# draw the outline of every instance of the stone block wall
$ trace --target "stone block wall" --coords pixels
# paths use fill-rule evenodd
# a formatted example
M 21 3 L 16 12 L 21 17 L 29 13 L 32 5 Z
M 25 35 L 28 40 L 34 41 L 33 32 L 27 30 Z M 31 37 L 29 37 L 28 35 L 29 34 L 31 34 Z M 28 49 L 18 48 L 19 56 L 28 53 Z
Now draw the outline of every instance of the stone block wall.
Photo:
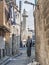
M 35 23 L 36 27 L 35 25 L 36 37 L 36 60 L 42 65 L 49 65 L 49 0 L 45 1 L 47 0 L 42 1 L 44 0 L 38 0 L 38 2 L 39 8 L 36 7 L 34 14 L 35 18 L 34 17 Z

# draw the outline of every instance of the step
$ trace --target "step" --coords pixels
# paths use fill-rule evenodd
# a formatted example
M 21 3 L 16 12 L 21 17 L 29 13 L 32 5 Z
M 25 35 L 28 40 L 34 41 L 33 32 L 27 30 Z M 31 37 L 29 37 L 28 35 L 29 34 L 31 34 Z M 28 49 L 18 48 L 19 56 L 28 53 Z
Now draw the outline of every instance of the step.
M 3 57 L 5 58 L 0 59 L 0 65 L 1 65 L 9 59 L 9 57 L 7 56 Z

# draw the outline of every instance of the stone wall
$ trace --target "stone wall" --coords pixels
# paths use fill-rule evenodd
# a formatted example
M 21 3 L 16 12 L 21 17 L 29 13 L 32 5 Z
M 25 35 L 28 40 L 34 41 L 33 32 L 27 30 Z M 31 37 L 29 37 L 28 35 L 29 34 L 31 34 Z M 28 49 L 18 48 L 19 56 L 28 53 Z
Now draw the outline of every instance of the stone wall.
M 35 22 L 35 26 L 36 36 L 36 60 L 42 65 L 49 65 L 49 0 L 45 1 L 47 0 L 42 1 L 44 0 L 38 0 L 38 2 L 39 8 L 36 7 L 34 14 L 35 18 L 34 17 Z
M 6 48 L 5 40 L 7 44 L 8 40 L 9 42 L 10 30 L 9 20 L 7 19 L 8 17 L 7 13 L 8 14 L 9 13 L 8 8 L 6 4 L 5 0 L 1 0 L 0 3 L 0 58 L 1 58 L 6 55 L 6 51 L 5 46 Z M 6 8 L 6 12 L 5 10 Z M 9 46 L 9 43 L 8 44 Z
M 1 23 L 0 21 L 0 26 L 1 25 L 3 25 L 3 6 L 3 2 L 1 0 L 0 5 L 0 20 L 1 22 L 2 21 Z

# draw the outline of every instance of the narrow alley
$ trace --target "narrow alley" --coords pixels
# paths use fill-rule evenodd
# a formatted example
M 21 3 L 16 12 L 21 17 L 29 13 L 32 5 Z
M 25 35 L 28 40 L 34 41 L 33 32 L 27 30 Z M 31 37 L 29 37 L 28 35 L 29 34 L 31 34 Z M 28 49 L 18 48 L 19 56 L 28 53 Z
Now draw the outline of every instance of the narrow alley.
M 49 65 L 49 0 L 0 0 L 0 65 Z
M 12 57 L 8 60 L 11 60 L 5 65 L 27 65 L 29 63 L 27 62 L 32 62 L 32 61 L 35 57 L 35 47 L 32 47 L 32 55 L 30 59 L 28 58 L 26 52 L 26 48 L 22 48 L 21 47 L 20 52 L 23 54 L 17 57 L 13 57 L 12 59 Z

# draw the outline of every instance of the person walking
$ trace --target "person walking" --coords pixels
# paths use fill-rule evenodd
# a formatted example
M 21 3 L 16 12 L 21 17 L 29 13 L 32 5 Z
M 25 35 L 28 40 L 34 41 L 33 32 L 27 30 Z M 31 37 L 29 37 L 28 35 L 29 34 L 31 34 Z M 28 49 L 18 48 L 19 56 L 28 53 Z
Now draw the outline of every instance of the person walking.
M 32 41 L 30 37 L 29 35 L 26 43 L 27 51 L 27 56 L 30 57 L 31 55 L 31 51 Z

